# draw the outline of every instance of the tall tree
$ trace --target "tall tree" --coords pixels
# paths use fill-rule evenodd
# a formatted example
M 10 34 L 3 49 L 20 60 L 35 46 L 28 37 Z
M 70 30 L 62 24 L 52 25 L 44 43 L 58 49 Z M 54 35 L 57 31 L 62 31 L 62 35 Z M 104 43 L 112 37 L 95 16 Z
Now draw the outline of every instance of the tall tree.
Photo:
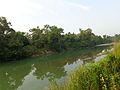
M 16 31 L 14 30 L 9 26 L 12 26 L 10 22 L 7 21 L 5 17 L 0 17 L 0 40 L 4 38 L 6 34 L 7 35 L 10 33 L 12 33 Z

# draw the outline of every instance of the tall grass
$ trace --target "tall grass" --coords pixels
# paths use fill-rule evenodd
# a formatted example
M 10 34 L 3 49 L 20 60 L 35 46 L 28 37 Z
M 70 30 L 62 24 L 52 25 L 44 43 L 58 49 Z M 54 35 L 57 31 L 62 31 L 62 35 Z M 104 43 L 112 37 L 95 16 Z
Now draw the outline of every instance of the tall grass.
M 112 52 L 108 53 L 108 56 L 102 60 L 96 63 L 87 65 L 88 66 L 80 66 L 75 72 L 70 75 L 68 81 L 63 84 L 59 85 L 58 86 L 55 82 L 53 83 L 52 84 L 50 90 L 120 90 L 120 43 L 119 43 L 114 46 L 114 50 Z

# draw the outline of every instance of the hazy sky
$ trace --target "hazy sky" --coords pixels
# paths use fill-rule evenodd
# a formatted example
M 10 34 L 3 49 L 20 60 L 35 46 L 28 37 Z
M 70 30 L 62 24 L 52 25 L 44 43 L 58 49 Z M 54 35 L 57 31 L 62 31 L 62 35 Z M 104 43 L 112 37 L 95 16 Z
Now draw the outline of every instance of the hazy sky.
M 114 35 L 115 33 L 119 33 L 120 35 L 120 0 L 0 0 L 0 16 L 3 16 L 7 18 L 12 24 L 14 29 L 18 31 L 24 31 L 26 32 L 30 30 L 28 29 L 38 26 L 43 27 L 43 25 L 47 24 L 51 25 L 55 25 L 59 27 L 61 27 L 65 29 L 65 32 L 73 32 L 78 33 L 80 28 L 84 29 L 91 28 L 95 34 L 101 35 L 105 34 L 110 35 Z

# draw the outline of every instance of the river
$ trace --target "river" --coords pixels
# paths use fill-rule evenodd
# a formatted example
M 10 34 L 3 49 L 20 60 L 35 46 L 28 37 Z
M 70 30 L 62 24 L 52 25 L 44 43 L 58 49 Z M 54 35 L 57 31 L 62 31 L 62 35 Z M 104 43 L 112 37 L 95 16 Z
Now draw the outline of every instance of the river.
M 107 55 L 101 55 L 100 53 L 104 51 L 111 49 L 107 47 L 97 47 L 95 48 L 77 49 L 73 50 L 65 51 L 61 53 L 57 53 L 50 55 L 40 56 L 38 57 L 34 57 L 18 61 L 13 61 L 5 63 L 0 64 L 0 90 L 46 90 L 49 88 L 50 84 L 53 80 L 60 84 L 66 81 L 69 74 L 71 74 L 75 69 L 81 65 L 86 65 L 90 63 L 94 63 L 94 62 L 98 61 L 106 56 Z

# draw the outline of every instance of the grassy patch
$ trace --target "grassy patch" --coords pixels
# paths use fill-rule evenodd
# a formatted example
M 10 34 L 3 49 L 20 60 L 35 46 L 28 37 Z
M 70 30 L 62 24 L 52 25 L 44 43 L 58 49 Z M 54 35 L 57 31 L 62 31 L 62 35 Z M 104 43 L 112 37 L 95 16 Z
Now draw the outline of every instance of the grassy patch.
M 57 85 L 56 82 L 53 82 L 51 86 L 50 90 L 120 90 L 120 43 L 119 43 L 114 46 L 114 50 L 108 54 L 108 56 L 102 60 L 96 63 L 87 65 L 88 66 L 80 66 L 75 72 L 70 75 L 68 81 L 65 83 L 61 85 Z

